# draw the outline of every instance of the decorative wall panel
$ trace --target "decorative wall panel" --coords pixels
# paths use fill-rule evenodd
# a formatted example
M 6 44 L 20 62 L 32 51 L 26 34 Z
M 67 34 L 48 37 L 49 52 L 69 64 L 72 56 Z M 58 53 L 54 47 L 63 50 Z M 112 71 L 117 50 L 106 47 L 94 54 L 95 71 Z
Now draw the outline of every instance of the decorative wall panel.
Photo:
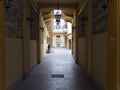
M 23 0 L 13 0 L 11 5 L 9 9 L 7 10 L 6 11 L 6 36 L 12 38 L 23 38 Z
M 108 31 L 107 30 L 107 10 L 104 10 L 101 5 L 100 2 L 100 0 L 92 0 L 93 4 L 92 2 L 92 15 L 93 25 L 92 23 L 93 27 L 92 30 L 92 34 L 96 34 L 104 32 Z
M 85 14 L 85 10 L 84 12 L 83 10 L 79 17 L 79 37 L 85 37 L 86 33 L 85 35 L 86 31 L 86 21 L 84 17 L 87 16 Z
M 28 17 L 32 19 L 32 21 L 30 21 L 30 39 L 33 40 L 37 40 L 37 36 L 38 34 L 37 35 L 38 29 L 38 25 L 37 27 L 38 23 L 37 25 L 38 21 L 37 18 L 38 20 L 38 14 L 34 9 L 32 5 L 30 5 L 30 17 Z

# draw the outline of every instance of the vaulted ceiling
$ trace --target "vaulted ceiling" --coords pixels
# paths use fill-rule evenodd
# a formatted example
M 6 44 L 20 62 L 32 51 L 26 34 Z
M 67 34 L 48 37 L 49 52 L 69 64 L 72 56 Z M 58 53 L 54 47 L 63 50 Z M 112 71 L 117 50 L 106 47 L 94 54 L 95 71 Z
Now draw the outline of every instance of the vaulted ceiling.
M 57 4 L 59 4 L 60 10 L 61 8 L 63 15 L 62 13 L 62 17 L 65 21 L 70 22 L 72 22 L 74 17 L 75 12 L 78 7 L 78 3 L 83 0 L 36 0 L 38 3 L 39 9 L 41 13 L 42 11 L 43 18 L 49 31 L 53 30 L 52 29 L 52 27 L 53 23 L 52 23 L 54 18 L 53 11 L 54 10 L 57 8 Z

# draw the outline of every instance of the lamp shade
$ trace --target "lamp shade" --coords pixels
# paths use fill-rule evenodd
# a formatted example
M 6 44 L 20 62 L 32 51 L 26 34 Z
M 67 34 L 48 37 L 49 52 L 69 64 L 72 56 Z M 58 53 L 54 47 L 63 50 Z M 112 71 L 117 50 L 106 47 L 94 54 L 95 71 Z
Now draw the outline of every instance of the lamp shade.
M 60 23 L 61 15 L 58 10 L 55 15 L 54 14 L 56 21 L 57 25 Z

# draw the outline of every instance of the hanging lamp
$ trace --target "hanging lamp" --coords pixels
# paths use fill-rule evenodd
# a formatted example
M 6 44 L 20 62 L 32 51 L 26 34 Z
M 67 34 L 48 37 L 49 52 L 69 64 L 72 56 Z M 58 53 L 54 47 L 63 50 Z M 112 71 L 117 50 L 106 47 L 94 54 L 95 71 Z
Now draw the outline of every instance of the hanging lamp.
M 56 21 L 57 25 L 59 25 L 61 17 L 61 13 L 59 9 L 59 0 L 57 0 L 57 11 L 54 16 L 55 16 Z

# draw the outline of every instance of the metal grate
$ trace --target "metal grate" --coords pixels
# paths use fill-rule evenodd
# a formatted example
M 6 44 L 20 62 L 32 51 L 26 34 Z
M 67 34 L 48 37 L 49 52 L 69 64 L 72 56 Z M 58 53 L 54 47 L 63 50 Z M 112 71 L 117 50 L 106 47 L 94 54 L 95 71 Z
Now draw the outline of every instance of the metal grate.
M 62 74 L 53 74 L 52 73 L 51 78 L 64 78 L 64 75 Z

